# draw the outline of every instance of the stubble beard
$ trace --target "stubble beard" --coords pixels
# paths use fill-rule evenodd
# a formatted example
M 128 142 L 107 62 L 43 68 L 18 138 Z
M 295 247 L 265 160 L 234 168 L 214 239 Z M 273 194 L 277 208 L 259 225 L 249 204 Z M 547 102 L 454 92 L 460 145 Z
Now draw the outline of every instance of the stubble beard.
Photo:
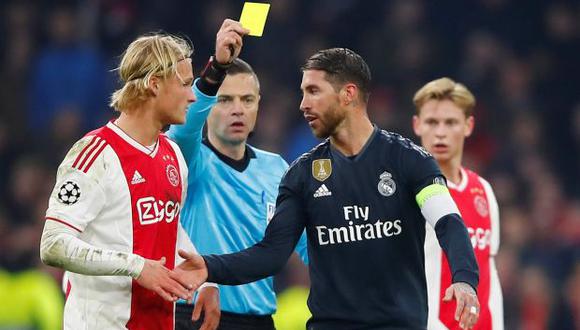
M 311 127 L 312 132 L 317 138 L 321 139 L 325 139 L 332 135 L 336 132 L 337 128 L 344 120 L 344 115 L 339 112 L 336 106 L 329 106 L 329 107 L 325 114 L 319 117 L 320 127 L 317 131 Z

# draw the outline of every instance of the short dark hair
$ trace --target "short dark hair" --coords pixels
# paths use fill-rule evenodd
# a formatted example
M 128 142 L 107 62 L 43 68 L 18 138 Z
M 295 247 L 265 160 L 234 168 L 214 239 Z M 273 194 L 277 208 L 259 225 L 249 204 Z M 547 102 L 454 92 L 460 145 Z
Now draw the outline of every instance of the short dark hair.
M 326 72 L 326 78 L 333 86 L 338 91 L 345 83 L 355 83 L 361 92 L 362 100 L 367 104 L 370 93 L 371 72 L 368 66 L 362 57 L 350 49 L 344 48 L 332 48 L 319 51 L 310 57 L 301 68 L 302 71 L 313 70 L 320 70 Z
M 246 62 L 240 58 L 236 58 L 231 64 L 228 69 L 227 73 L 228 75 L 245 74 L 249 74 L 253 76 L 256 81 L 259 90 L 260 85 L 259 80 L 255 72 L 251 66 Z

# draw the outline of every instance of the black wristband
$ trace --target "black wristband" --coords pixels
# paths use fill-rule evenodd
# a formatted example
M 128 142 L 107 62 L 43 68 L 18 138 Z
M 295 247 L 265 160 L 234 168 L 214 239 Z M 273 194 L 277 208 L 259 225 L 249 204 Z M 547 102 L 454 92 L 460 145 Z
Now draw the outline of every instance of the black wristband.
M 218 90 L 221 85 L 227 74 L 227 70 L 231 65 L 231 63 L 226 65 L 221 64 L 216 61 L 214 56 L 211 56 L 205 67 L 202 71 L 199 79 L 196 84 L 199 90 L 203 93 L 209 96 L 215 96 Z

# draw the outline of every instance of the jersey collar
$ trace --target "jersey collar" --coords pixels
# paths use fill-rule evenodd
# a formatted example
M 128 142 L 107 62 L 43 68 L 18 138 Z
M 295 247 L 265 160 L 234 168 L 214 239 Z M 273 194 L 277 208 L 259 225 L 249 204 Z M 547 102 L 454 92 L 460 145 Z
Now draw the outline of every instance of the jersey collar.
M 157 154 L 159 147 L 159 139 L 158 137 L 153 150 L 151 150 L 145 146 L 141 144 L 135 140 L 126 133 L 119 127 L 112 122 L 114 121 L 109 121 L 106 126 L 110 129 L 126 142 L 132 146 L 139 151 L 144 153 L 152 158 Z
M 468 177 L 463 167 L 460 167 L 461 179 L 459 183 L 457 185 L 452 182 L 448 180 L 447 181 L 448 188 L 462 192 L 466 187 L 468 183 Z

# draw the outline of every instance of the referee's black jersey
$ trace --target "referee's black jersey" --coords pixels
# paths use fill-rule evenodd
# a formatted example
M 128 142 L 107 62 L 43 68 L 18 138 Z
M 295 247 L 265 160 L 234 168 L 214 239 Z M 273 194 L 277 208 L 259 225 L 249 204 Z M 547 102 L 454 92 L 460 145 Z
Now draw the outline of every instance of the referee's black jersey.
M 425 329 L 427 322 L 427 294 L 424 265 L 425 220 L 415 198 L 423 188 L 441 180 L 442 175 L 434 159 L 425 150 L 399 135 L 375 128 L 371 138 L 356 157 L 346 157 L 332 147 L 328 139 L 295 161 L 282 179 L 275 216 L 268 227 L 263 240 L 254 246 L 238 253 L 219 256 L 204 256 L 209 272 L 209 281 L 225 284 L 237 284 L 249 282 L 274 273 L 283 267 L 305 227 L 307 231 L 311 288 L 308 304 L 313 316 L 308 323 L 308 329 Z M 468 273 L 477 272 L 477 268 L 458 270 Z

